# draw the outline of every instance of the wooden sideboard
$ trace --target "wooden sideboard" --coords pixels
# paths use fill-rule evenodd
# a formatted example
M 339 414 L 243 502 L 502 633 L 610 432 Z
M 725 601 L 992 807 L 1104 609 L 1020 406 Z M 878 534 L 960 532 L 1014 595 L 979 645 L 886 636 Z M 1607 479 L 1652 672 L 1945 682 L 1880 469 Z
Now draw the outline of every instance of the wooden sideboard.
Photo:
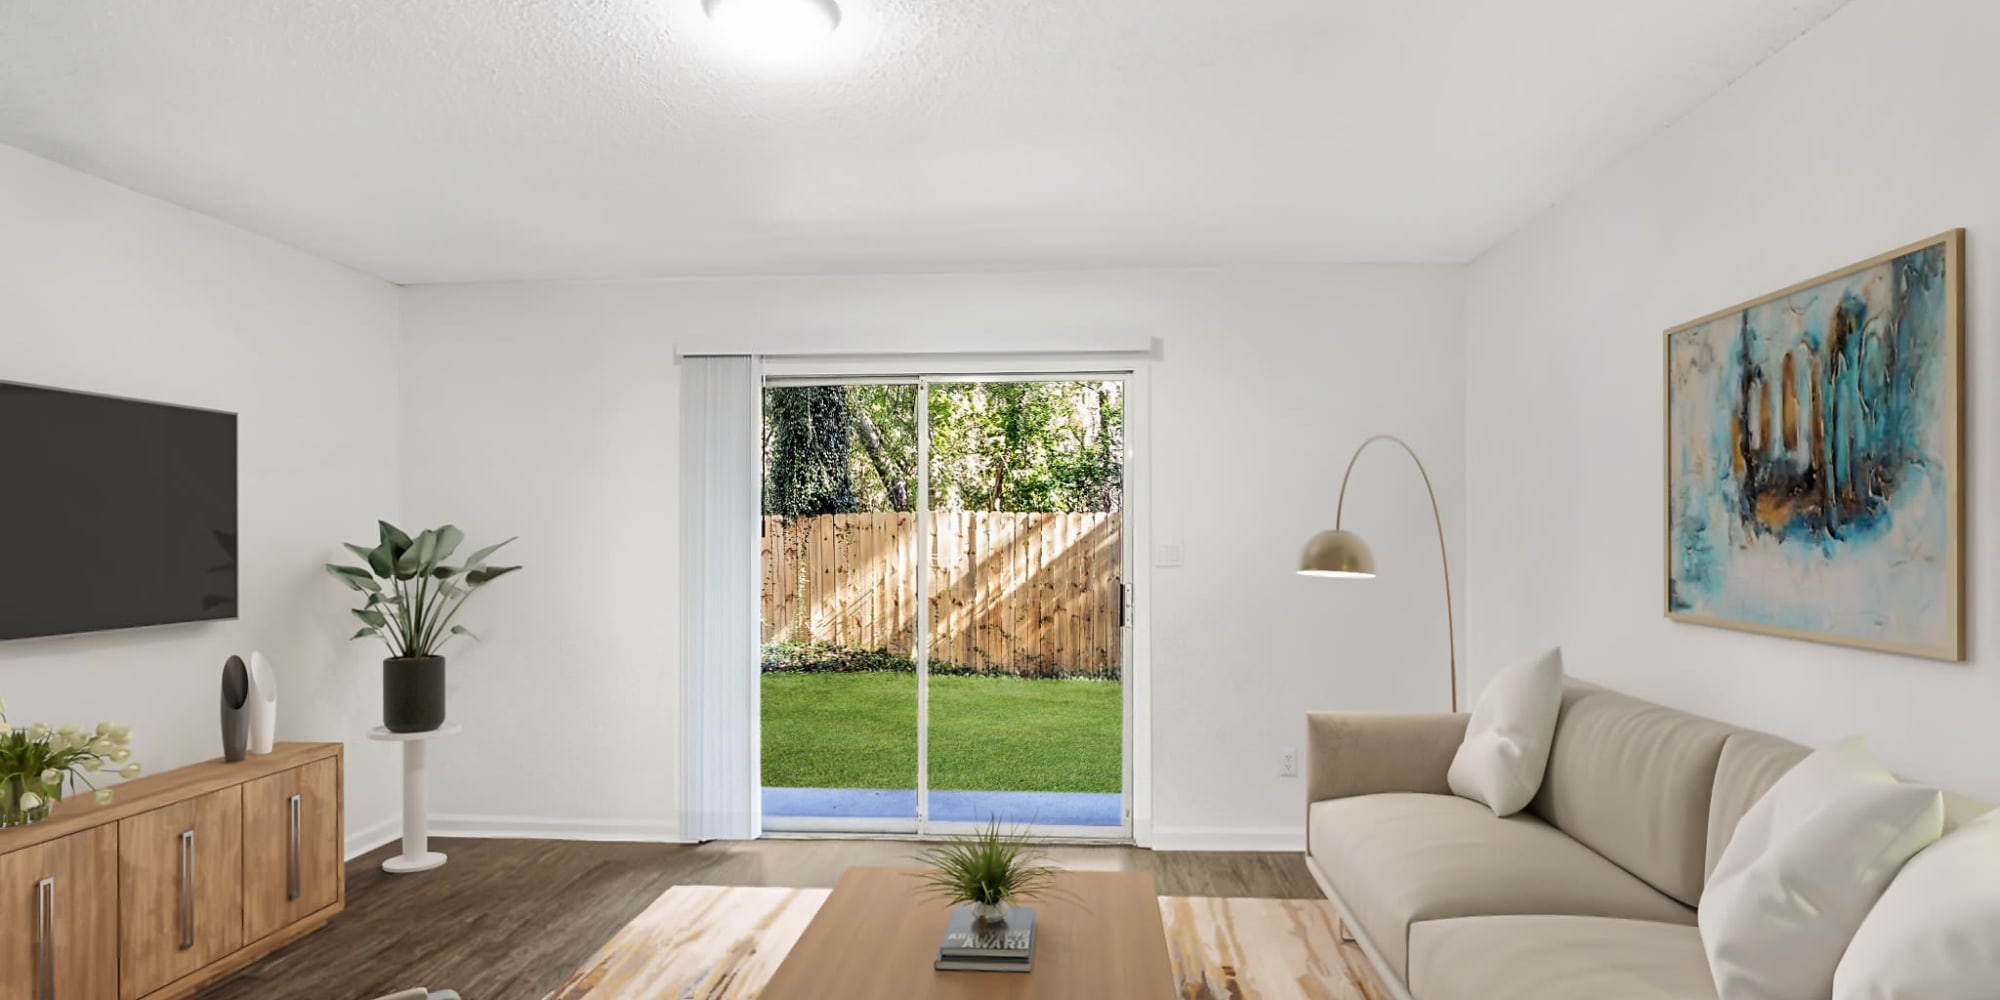
M 343 755 L 340 743 L 280 743 L 272 752 L 232 764 L 214 760 L 118 784 L 111 804 L 99 806 L 88 794 L 63 801 L 43 823 L 0 831 L 0 1000 L 179 1000 L 322 926 L 344 907 Z

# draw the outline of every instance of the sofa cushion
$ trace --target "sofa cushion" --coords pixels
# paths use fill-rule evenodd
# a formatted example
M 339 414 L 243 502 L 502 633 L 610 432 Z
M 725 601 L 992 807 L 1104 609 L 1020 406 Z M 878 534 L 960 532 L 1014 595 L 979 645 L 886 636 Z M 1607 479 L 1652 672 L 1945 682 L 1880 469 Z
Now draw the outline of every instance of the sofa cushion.
M 1992 1000 L 2000 980 L 2000 814 L 1989 814 L 1937 842 L 1905 865 L 1864 920 L 1838 962 L 1833 983 L 1833 1000 Z
M 1718 760 L 1732 727 L 1573 680 L 1567 685 L 1551 754 L 1540 791 L 1530 809 L 1537 815 L 1657 889 L 1688 905 L 1698 904 L 1705 879 L 1710 804 Z
M 1415 925 L 1410 931 L 1410 991 L 1417 1000 L 1716 1000 L 1697 930 L 1684 925 L 1644 921 L 1570 916 L 1496 916 L 1427 921 Z
M 1787 772 L 1811 753 L 1809 748 L 1769 734 L 1745 730 L 1733 733 L 1725 744 L 1718 766 L 1714 794 L 1710 808 L 1706 871 L 1711 874 L 1744 814 Z M 1990 805 L 1948 791 L 1944 792 L 1945 832 L 1952 832 L 1992 810 Z
M 1831 995 L 1836 967 L 1859 926 L 1905 862 L 1941 837 L 1944 819 L 1942 795 L 1936 789 L 1904 783 L 1880 766 L 1858 736 L 1815 752 L 1784 775 L 1744 816 L 1717 865 L 1700 908 L 1699 926 L 1719 994 L 1726 1000 L 1820 1000 Z
M 1471 715 L 1465 737 L 1448 770 L 1448 784 L 1453 793 L 1488 805 L 1497 816 L 1510 816 L 1525 809 L 1534 797 L 1542 781 L 1562 700 L 1563 671 L 1560 650 L 1552 649 L 1538 657 L 1502 670 L 1488 683 Z
M 1719 758 L 1710 809 L 1706 851 L 1705 872 L 1711 874 L 1742 818 L 1775 783 L 1811 752 L 1806 747 L 1768 734 L 1739 730 L 1728 738 Z
M 1486 806 L 1452 795 L 1382 794 L 1316 802 L 1309 807 L 1308 852 L 1360 931 L 1378 951 L 1393 975 L 1407 982 L 1408 927 L 1419 921 L 1456 917 L 1510 914 L 1568 914 L 1641 919 L 1692 925 L 1696 914 L 1532 815 L 1497 818 Z

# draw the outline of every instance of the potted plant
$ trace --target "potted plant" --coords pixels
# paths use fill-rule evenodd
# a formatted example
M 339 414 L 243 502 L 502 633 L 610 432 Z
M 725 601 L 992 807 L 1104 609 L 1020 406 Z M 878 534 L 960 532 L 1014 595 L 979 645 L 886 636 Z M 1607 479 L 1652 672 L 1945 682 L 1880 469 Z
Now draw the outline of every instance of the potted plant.
M 121 778 L 137 778 L 142 766 L 130 760 L 132 735 L 128 728 L 103 721 L 91 732 L 70 724 L 55 729 L 40 721 L 22 729 L 7 724 L 4 701 L 0 701 L 0 827 L 21 826 L 47 818 L 54 804 L 63 798 L 66 786 L 89 788 L 100 805 L 111 801 L 112 790 L 97 787 L 88 776 L 103 771 L 108 764 Z
M 1005 923 L 1008 906 L 1024 900 L 1041 898 L 1052 890 L 1057 869 L 1044 863 L 1044 856 L 1023 831 L 1003 832 L 995 818 L 984 830 L 965 837 L 954 838 L 923 852 L 920 858 L 929 868 L 922 877 L 929 893 L 952 904 L 971 904 L 979 921 L 989 924 Z
M 413 538 L 384 520 L 379 523 L 380 541 L 373 549 L 351 544 L 343 546 L 363 560 L 365 567 L 328 564 L 326 570 L 350 589 L 366 595 L 366 603 L 351 613 L 365 625 L 350 638 L 378 637 L 392 654 L 383 661 L 383 726 L 393 733 L 422 732 L 438 729 L 446 719 L 444 644 L 457 635 L 477 636 L 453 621 L 469 595 L 520 566 L 487 566 L 486 559 L 513 538 L 476 551 L 456 566 L 447 562 L 463 540 L 463 531 L 452 525 L 422 531 Z

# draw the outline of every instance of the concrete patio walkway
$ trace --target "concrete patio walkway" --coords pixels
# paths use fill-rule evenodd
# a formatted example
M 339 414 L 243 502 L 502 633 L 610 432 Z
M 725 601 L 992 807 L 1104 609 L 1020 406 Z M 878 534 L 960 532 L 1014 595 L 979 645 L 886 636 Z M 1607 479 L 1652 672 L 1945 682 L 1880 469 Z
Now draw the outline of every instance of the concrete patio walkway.
M 1118 827 L 1122 825 L 1121 795 L 1114 793 L 1057 793 L 931 790 L 930 795 L 930 820 L 941 822 L 987 822 L 996 818 L 1003 826 L 1027 824 Z M 915 790 L 862 789 L 786 788 L 762 788 L 763 811 L 766 816 L 808 818 L 865 818 L 910 819 L 916 816 L 917 796 Z

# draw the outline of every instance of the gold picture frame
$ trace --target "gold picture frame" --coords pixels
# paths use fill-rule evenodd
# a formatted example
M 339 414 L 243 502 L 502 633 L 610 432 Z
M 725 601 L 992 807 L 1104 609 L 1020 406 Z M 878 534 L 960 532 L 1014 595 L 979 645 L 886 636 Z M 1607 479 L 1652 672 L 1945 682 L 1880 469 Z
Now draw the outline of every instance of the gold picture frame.
M 1955 229 L 1666 330 L 1663 340 L 1663 607 L 1674 621 L 1950 661 L 1965 660 L 1964 445 L 1965 229 Z

